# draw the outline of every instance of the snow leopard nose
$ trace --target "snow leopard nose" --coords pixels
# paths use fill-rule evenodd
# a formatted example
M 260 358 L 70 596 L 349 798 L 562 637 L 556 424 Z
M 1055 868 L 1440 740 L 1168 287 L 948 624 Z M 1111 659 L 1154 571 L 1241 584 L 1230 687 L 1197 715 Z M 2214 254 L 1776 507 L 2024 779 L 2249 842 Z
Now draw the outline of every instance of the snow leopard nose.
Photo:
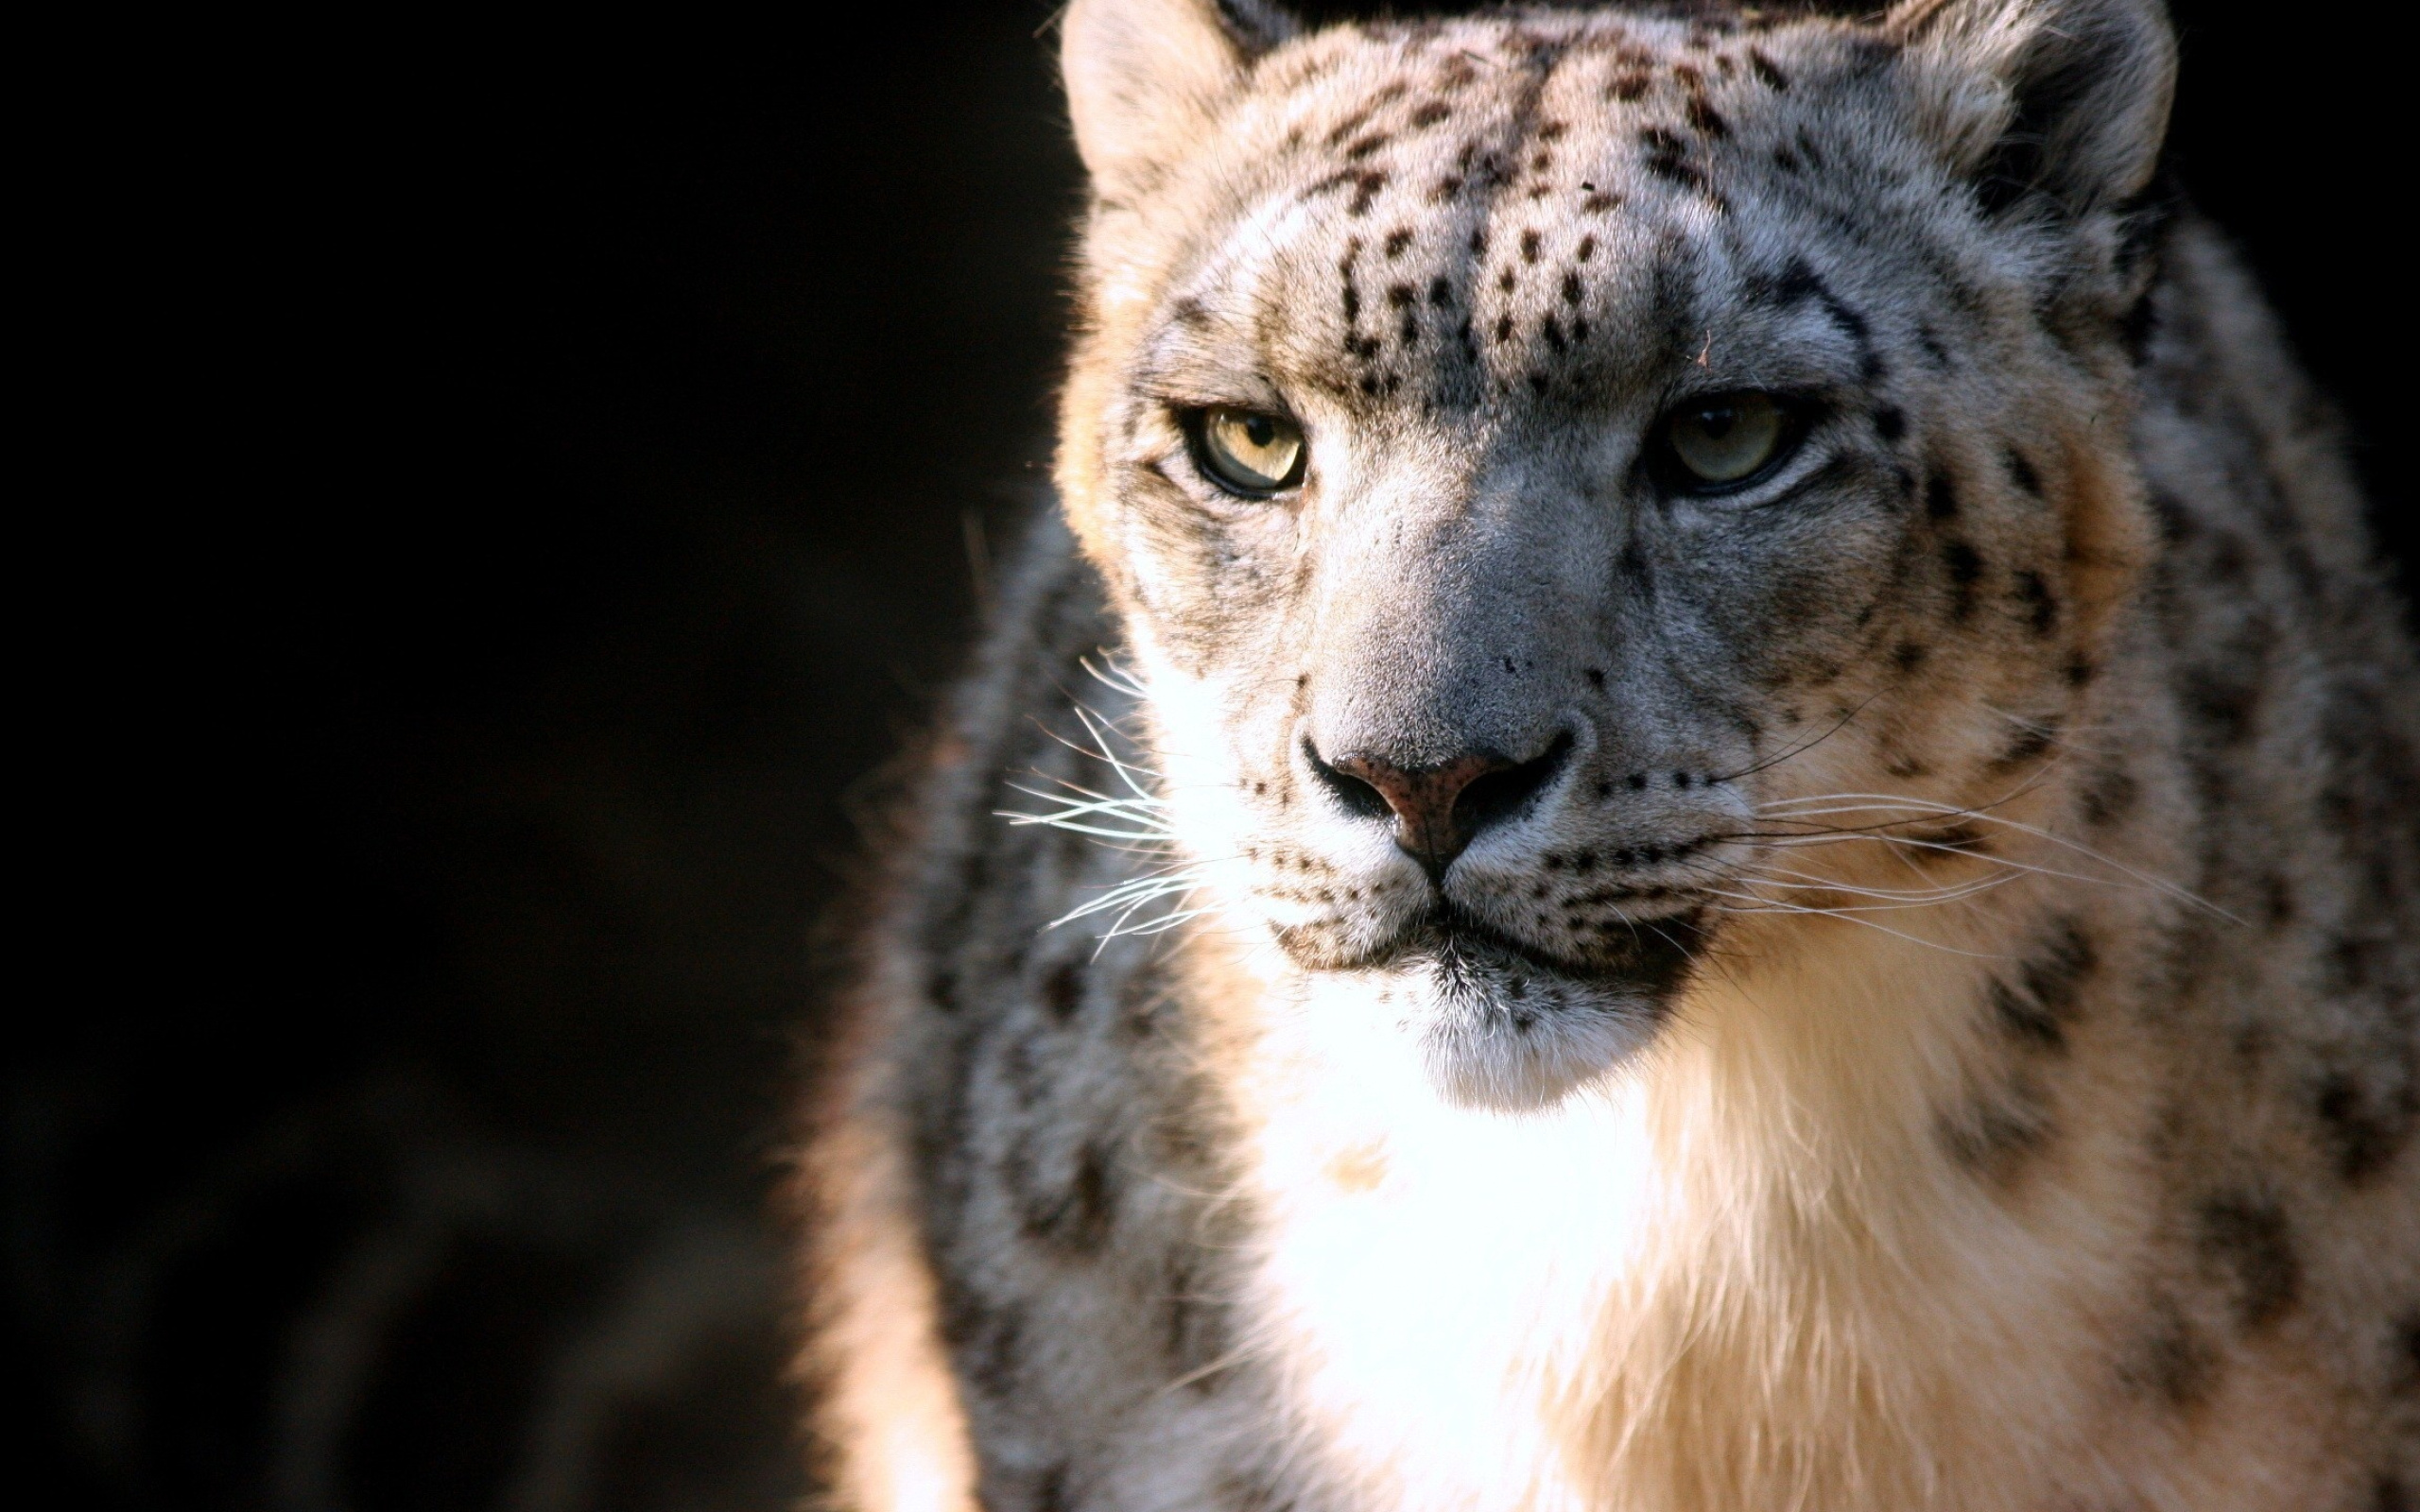
M 1480 833 L 1524 811 L 1558 772 L 1573 745 L 1568 732 L 1559 735 L 1541 755 L 1519 763 L 1493 751 L 1476 751 L 1437 765 L 1404 767 L 1375 754 L 1351 753 L 1326 762 L 1305 745 L 1312 767 L 1347 810 L 1371 817 L 1392 816 L 1395 842 L 1437 879 Z

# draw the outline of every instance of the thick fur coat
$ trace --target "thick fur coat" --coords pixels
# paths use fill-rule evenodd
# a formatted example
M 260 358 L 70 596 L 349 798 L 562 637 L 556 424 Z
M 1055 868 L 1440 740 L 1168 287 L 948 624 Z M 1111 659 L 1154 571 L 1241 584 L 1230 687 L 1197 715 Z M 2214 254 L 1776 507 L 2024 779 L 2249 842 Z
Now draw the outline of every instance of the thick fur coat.
M 1093 187 L 1058 474 L 1065 522 L 1037 525 L 912 811 L 802 1161 L 816 1424 L 843 1505 L 876 1509 L 1994 1509 L 2406 1508 L 2420 1495 L 2420 724 L 2412 660 L 2334 434 L 2238 264 L 2155 177 L 2175 52 L 2153 0 L 1916 0 L 1876 20 L 1723 10 L 1531 12 L 1301 33 L 1275 10 L 1211 0 L 1077 0 L 1064 23 L 1069 101 Z M 1780 416 L 1754 472 L 1709 481 L 1674 446 L 1748 404 Z M 1243 488 L 1214 452 L 1226 422 L 1279 438 L 1296 471 Z

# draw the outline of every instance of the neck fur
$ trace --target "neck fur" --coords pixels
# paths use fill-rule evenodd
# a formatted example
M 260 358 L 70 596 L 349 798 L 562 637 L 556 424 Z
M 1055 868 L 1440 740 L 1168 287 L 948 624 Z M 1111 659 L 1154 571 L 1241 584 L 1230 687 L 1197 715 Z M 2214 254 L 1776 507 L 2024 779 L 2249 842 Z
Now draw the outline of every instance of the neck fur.
M 1300 1423 L 1297 1448 L 1374 1503 L 1424 1508 L 1927 1504 L 1953 1479 L 1990 1506 L 1994 1469 L 2051 1447 L 2043 1403 L 1968 1400 L 1972 1363 L 1989 1357 L 1995 1384 L 2055 1377 L 2080 1320 L 2104 1306 L 2120 1243 L 2093 1187 L 2124 1162 L 2089 1147 L 2066 1149 L 2061 1174 L 2014 1197 L 1956 1164 L 1942 1133 L 1986 1057 L 1985 972 L 2034 914 L 2010 887 L 1987 919 L 1968 914 L 1922 941 L 1827 919 L 1792 919 L 1766 950 L 1754 939 L 1703 971 L 1671 1024 L 1636 1061 L 1547 1112 L 1511 1114 L 1449 1107 L 1430 1088 L 1414 1043 L 1367 983 L 1235 968 L 1228 1086 L 1246 1142 L 1247 1186 L 1267 1219 L 1247 1314 Z M 1951 1443 L 1943 1435 L 1961 1421 L 2006 1425 L 1994 1442 Z

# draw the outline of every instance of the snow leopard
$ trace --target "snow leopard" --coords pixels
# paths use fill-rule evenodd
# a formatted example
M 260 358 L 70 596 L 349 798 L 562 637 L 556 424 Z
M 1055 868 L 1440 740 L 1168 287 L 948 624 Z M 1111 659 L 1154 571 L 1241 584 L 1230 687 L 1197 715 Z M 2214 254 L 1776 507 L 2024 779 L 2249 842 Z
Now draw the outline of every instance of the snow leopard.
M 1536 8 L 1309 27 L 1260 0 L 1075 0 L 1062 18 L 1062 74 L 1088 186 L 1051 510 L 1034 525 L 884 856 L 855 988 L 824 1051 L 798 1166 L 804 1377 L 834 1503 L 864 1512 L 1522 1512 L 1888 1509 L 2400 1511 L 2420 1494 L 2420 713 L 2411 644 L 2339 434 L 2239 260 L 2163 166 L 2178 48 L 2158 0 L 1910 0 L 1876 14 L 1813 5 Z

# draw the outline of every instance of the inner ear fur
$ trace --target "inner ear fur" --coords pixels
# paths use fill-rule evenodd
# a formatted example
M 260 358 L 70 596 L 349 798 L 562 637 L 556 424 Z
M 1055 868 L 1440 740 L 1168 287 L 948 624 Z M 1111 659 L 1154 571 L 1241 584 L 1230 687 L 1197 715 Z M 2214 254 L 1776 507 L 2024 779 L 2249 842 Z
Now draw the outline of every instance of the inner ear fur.
M 2127 200 L 2143 190 L 2155 172 L 2174 94 L 2176 42 L 2162 0 L 1904 0 L 1882 22 L 1884 33 L 1900 45 L 1918 80 L 1922 112 L 1956 167 L 1972 178 L 1984 206 L 1996 213 L 2042 196 L 2071 215 Z
M 1062 67 L 1079 152 L 1097 187 L 1115 194 L 1181 155 L 1236 89 L 1251 60 L 1292 35 L 1296 25 L 1285 13 L 1259 0 L 1072 0 L 1063 22 Z

